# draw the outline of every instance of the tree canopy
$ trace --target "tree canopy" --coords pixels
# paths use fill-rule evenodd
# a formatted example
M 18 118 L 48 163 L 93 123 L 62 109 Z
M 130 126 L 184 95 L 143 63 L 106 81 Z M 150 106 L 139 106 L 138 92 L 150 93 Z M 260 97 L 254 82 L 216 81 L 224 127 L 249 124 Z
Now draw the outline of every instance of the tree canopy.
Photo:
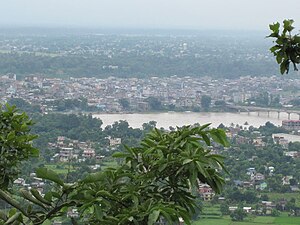
M 53 171 L 43 167 L 36 170 L 37 177 L 44 179 L 49 186 L 42 195 L 36 188 L 22 189 L 14 194 L 1 188 L 0 193 L 0 198 L 11 205 L 12 209 L 7 213 L 0 212 L 0 222 L 7 224 L 42 224 L 46 221 L 62 216 L 69 209 L 76 208 L 80 214 L 80 218 L 72 218 L 72 224 L 118 224 L 122 225 L 141 224 L 153 224 L 161 220 L 167 221 L 170 225 L 182 218 L 186 224 L 190 224 L 191 219 L 197 208 L 196 197 L 193 190 L 197 190 L 199 182 L 210 184 L 215 192 L 219 193 L 224 183 L 221 173 L 224 168 L 222 156 L 211 153 L 207 147 L 214 142 L 226 146 L 228 144 L 224 131 L 220 129 L 209 129 L 209 124 L 198 127 L 186 126 L 170 132 L 154 129 L 143 139 L 138 147 L 126 147 L 124 152 L 115 153 L 114 157 L 121 159 L 121 164 L 117 167 L 105 169 L 99 172 L 90 174 L 84 178 L 73 183 L 69 183 Z M 1 116 L 1 123 L 11 128 L 9 134 L 1 132 L 1 138 L 5 143 L 9 140 L 14 143 L 18 143 L 19 151 L 26 150 L 26 156 L 22 158 L 16 158 L 14 162 L 17 163 L 31 155 L 27 152 L 38 153 L 28 141 L 34 137 L 27 133 L 25 137 L 21 136 L 20 130 L 23 124 L 24 132 L 29 132 L 30 120 L 27 119 L 26 114 L 18 114 L 15 108 L 7 107 L 8 111 L 3 112 L 6 116 Z M 8 153 L 3 160 L 10 161 L 12 157 Z M 12 149 L 4 144 L 2 148 L 7 152 Z M 5 175 L 6 171 L 1 170 L 1 176 Z M 19 118 L 20 121 L 15 122 L 14 118 Z
M 207 95 L 203 95 L 202 97 L 201 95 L 201 107 L 205 109 L 206 110 L 210 107 L 211 103 L 211 97 Z
M 19 113 L 15 106 L 10 107 L 7 103 L 6 107 L 0 108 L 0 146 L 1 150 L 0 159 L 0 189 L 7 189 L 8 185 L 15 179 L 19 173 L 19 166 L 20 162 L 34 156 L 38 156 L 39 152 L 36 148 L 32 147 L 31 142 L 37 136 L 30 134 L 30 127 L 33 123 L 25 113 Z

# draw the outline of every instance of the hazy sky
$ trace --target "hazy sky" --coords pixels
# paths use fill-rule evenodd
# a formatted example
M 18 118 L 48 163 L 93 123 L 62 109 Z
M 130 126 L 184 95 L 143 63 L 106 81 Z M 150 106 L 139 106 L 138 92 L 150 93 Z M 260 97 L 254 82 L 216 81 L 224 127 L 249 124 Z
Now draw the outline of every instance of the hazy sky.
M 86 26 L 93 27 L 144 28 L 171 28 L 204 29 L 228 29 L 265 30 L 268 24 L 277 21 L 281 21 L 285 18 L 291 18 L 295 19 L 297 28 L 300 27 L 300 0 L 197 0 L 0 0 L 0 25 L 17 25 L 42 26 L 46 25 L 55 26 L 77 26 L 82 27 Z

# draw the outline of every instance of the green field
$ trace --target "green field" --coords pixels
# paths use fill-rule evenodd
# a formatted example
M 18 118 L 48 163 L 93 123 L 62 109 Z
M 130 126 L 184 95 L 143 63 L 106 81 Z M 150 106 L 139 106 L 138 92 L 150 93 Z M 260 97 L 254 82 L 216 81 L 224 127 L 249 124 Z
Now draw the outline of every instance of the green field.
M 101 170 L 106 170 L 104 169 L 108 168 L 112 167 L 113 168 L 117 166 L 118 165 L 117 161 L 113 160 L 114 161 L 106 161 L 102 163 L 104 164 L 101 164 Z
M 48 164 L 44 166 L 49 169 L 50 169 L 59 174 L 67 174 L 69 169 L 68 170 L 69 166 L 68 164 L 58 163 L 60 164 Z M 71 166 L 70 171 L 70 172 L 73 171 L 75 171 Z
M 300 217 L 290 217 L 284 216 L 286 217 L 281 217 L 275 218 L 275 224 L 282 225 L 300 225 Z
M 201 219 L 191 224 L 194 225 L 266 225 L 270 224 L 277 225 L 300 225 L 300 217 L 289 217 L 286 215 L 282 215 L 284 216 L 276 217 L 262 216 L 258 216 L 253 218 L 249 218 L 242 222 L 235 222 L 231 221 L 230 217 L 223 217 L 219 219 Z
M 61 163 L 51 164 L 46 164 L 45 167 L 52 170 L 57 173 L 60 174 L 67 174 L 70 169 L 70 172 L 76 171 L 76 168 L 70 166 L 70 168 L 68 163 L 59 162 Z M 110 167 L 116 167 L 118 165 L 117 161 L 109 160 L 111 161 L 105 161 L 102 163 L 101 164 L 101 168 L 102 170 Z

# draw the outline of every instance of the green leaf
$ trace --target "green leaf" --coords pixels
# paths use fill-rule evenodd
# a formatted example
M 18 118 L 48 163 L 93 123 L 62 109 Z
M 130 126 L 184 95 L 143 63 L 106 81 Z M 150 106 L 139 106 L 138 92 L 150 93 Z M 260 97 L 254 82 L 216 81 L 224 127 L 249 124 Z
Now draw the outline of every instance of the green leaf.
M 101 220 L 103 218 L 104 214 L 101 207 L 98 205 L 94 205 L 94 212 L 97 220 Z
M 210 126 L 212 124 L 210 123 L 206 124 L 205 124 L 200 127 L 199 126 L 199 131 L 201 131 Z
M 201 135 L 206 144 L 206 145 L 210 146 L 211 144 L 209 137 L 204 133 L 201 133 Z
M 270 51 L 273 53 L 277 50 L 281 49 L 281 47 L 277 45 L 276 45 L 272 47 L 271 46 Z
M 39 157 L 39 153 L 40 153 L 38 149 L 34 148 L 31 148 L 31 152 L 30 152 L 32 157 Z
M 51 199 L 53 197 L 58 199 L 62 198 L 61 197 L 60 193 L 52 191 L 48 194 L 50 195 L 51 193 Z M 45 195 L 45 197 L 46 197 L 46 196 Z
M 9 141 L 10 141 L 14 139 L 15 137 L 15 133 L 16 132 L 12 131 L 8 134 L 7 139 Z
M 184 221 L 184 224 L 189 225 L 191 225 L 190 219 L 187 213 L 186 212 L 182 212 L 181 214 L 180 212 L 180 215 Z
M 155 210 L 149 215 L 148 219 L 148 223 L 146 224 L 150 225 L 153 225 L 158 219 L 160 214 L 160 210 Z
M 269 26 L 270 30 L 271 30 L 275 33 L 278 33 L 279 31 L 280 26 L 279 22 L 278 22 L 274 24 L 270 24 Z
M 36 171 L 37 177 L 48 180 L 52 181 L 60 185 L 60 186 L 64 186 L 64 182 L 59 178 L 58 174 L 51 170 L 46 168 L 38 168 Z
M 19 210 L 25 215 L 27 215 L 27 214 L 22 208 L 20 203 L 13 199 L 13 197 L 8 193 L 7 193 L 0 189 L 0 198 L 12 206 Z
M 32 211 L 32 206 L 33 205 L 29 204 L 26 211 L 27 211 L 27 212 L 29 215 Z
M 289 32 L 293 30 L 295 28 L 291 25 L 294 23 L 294 20 L 290 19 L 288 20 L 284 20 L 283 23 L 284 30 L 290 31 Z
M 185 165 L 193 161 L 192 159 L 186 159 L 183 161 L 183 165 Z
M 101 190 L 97 192 L 96 195 L 97 196 L 103 196 L 110 197 L 111 199 L 112 196 L 109 192 L 104 190 Z
M 226 136 L 225 132 L 221 129 L 214 129 L 210 131 L 211 136 L 215 142 L 216 142 L 223 145 L 223 146 L 228 147 L 229 145 L 229 143 L 226 137 Z
M 171 225 L 173 221 L 170 215 L 170 214 L 163 210 L 161 210 L 161 213 L 166 220 L 167 220 Z
M 288 60 L 284 60 L 280 65 L 280 70 L 281 74 L 284 74 L 285 72 L 288 73 L 289 71 L 289 61 Z
M 164 164 L 159 164 L 159 172 L 161 172 L 166 169 L 166 167 L 169 165 L 166 163 L 162 163 Z
M 126 158 L 127 156 L 131 156 L 127 153 L 121 152 L 117 152 L 112 155 L 112 156 L 116 158 Z
M 300 36 L 295 35 L 293 38 L 293 39 L 296 43 L 300 44 Z
M 278 52 L 276 56 L 276 60 L 278 64 L 282 63 L 283 57 L 284 57 L 281 51 L 279 52 Z
M 101 180 L 102 178 L 103 172 L 100 171 L 100 172 L 90 174 L 85 177 L 82 181 L 82 182 L 87 184 L 88 183 L 93 183 Z
M 52 192 L 48 192 L 44 195 L 44 199 L 49 202 L 52 202 Z
M 49 205 L 51 205 L 51 202 L 50 202 L 41 196 L 40 194 L 36 189 L 32 188 L 31 190 L 30 188 L 30 191 L 32 194 L 36 199 L 44 204 Z
M 19 219 L 21 219 L 19 218 L 23 216 L 22 215 L 20 212 L 18 212 L 16 213 L 5 222 L 4 225 L 8 225 L 12 224 Z
M 5 221 L 8 219 L 6 214 L 1 210 L 0 211 L 0 219 L 4 220 Z
M 26 190 L 25 189 L 21 189 L 20 192 L 23 197 L 32 203 L 35 203 L 33 204 L 38 205 L 45 209 L 46 209 L 45 205 L 41 202 L 32 196 L 33 195 Z

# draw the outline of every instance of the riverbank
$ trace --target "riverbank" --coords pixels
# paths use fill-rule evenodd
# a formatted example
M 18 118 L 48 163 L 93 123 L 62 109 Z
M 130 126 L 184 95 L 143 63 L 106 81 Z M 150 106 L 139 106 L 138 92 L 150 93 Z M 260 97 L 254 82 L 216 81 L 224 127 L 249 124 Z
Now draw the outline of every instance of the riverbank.
M 74 114 L 80 114 L 78 113 L 87 114 L 143 114 L 162 113 L 166 113 L 170 112 L 181 113 L 189 112 L 198 113 L 235 113 L 239 111 L 227 108 L 219 108 L 213 107 L 215 108 L 211 108 L 208 110 L 195 110 L 187 108 L 185 109 L 179 109 L 169 110 L 165 109 L 159 110 L 136 111 L 127 110 L 121 111 L 93 111 L 75 110 L 63 111 L 57 113 Z

